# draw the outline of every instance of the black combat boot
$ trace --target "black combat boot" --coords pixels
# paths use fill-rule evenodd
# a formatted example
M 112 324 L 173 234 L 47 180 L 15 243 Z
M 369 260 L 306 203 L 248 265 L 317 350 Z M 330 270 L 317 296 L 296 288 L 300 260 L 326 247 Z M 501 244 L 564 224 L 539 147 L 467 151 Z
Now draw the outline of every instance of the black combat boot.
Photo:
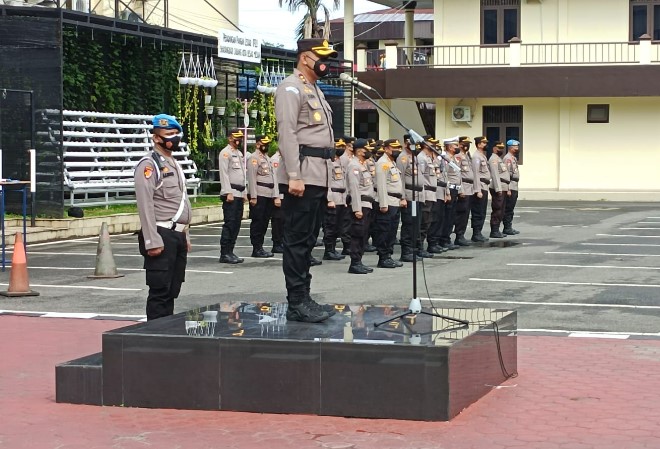
M 505 236 L 499 230 L 499 226 L 495 227 L 496 226 L 491 226 L 491 229 L 490 238 L 504 238 Z
M 368 271 L 367 267 L 358 262 L 359 263 L 353 263 L 353 261 L 349 267 L 348 272 L 348 273 L 355 274 L 368 274 L 371 272 L 369 271 Z

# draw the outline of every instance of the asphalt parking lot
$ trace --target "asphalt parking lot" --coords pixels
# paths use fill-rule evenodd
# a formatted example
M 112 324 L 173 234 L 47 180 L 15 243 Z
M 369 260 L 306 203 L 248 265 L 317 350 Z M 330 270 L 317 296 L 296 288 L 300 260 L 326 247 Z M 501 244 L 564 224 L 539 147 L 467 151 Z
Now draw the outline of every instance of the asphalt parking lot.
M 418 263 L 418 295 L 434 302 L 437 307 L 474 307 L 511 308 L 519 310 L 519 329 L 537 332 L 598 332 L 654 338 L 660 335 L 660 203 L 561 202 L 519 202 L 514 225 L 522 234 L 502 240 L 492 240 L 485 246 L 464 248 Z M 32 288 L 42 294 L 38 297 L 0 298 L 0 311 L 48 312 L 50 316 L 70 316 L 91 317 L 101 314 L 139 319 L 143 316 L 146 291 L 136 235 L 118 235 L 111 238 L 116 263 L 123 278 L 91 281 L 86 276 L 94 271 L 97 238 L 92 238 L 28 245 L 28 260 Z M 246 259 L 242 265 L 218 264 L 220 223 L 195 226 L 191 231 L 193 251 L 189 256 L 187 279 L 176 305 L 176 312 L 223 301 L 284 301 L 285 295 L 280 253 L 270 259 L 250 259 L 249 222 L 244 221 L 235 252 Z M 412 296 L 412 264 L 396 269 L 377 269 L 370 275 L 349 275 L 347 260 L 339 262 L 324 261 L 323 265 L 313 268 L 313 293 L 318 302 L 405 305 Z M 363 262 L 375 268 L 377 255 L 367 253 Z M 9 271 L 0 274 L 0 285 L 7 285 L 9 276 Z M 320 259 L 324 249 L 317 247 L 314 254 Z

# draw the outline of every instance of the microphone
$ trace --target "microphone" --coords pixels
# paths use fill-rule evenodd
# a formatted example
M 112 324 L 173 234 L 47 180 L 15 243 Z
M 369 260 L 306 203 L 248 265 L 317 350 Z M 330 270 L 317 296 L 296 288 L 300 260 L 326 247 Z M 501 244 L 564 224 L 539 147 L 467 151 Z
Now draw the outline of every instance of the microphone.
M 365 84 L 361 82 L 356 78 L 351 76 L 346 73 L 342 73 L 339 75 L 339 79 L 343 81 L 351 84 L 354 86 L 364 90 L 368 90 L 375 91 L 375 89 L 370 86 Z

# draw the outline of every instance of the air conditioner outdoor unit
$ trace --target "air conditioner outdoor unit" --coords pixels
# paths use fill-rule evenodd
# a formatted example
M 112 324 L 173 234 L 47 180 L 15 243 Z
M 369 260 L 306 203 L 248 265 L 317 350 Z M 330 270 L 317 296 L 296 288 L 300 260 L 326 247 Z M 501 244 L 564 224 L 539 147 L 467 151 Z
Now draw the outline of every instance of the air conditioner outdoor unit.
M 459 122 L 467 122 L 471 121 L 471 110 L 469 106 L 454 106 L 452 109 L 452 121 Z

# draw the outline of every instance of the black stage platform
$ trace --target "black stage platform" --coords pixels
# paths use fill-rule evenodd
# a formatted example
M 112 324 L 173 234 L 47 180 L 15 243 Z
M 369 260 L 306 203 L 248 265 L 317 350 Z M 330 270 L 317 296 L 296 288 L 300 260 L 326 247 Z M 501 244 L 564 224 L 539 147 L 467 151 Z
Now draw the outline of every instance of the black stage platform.
M 286 322 L 286 304 L 250 303 L 220 303 L 158 320 L 133 325 L 104 333 L 102 352 L 56 366 L 56 397 L 58 402 L 117 406 L 261 412 L 440 421 L 449 420 L 505 380 L 505 372 L 512 373 L 517 369 L 516 311 L 488 309 L 438 309 L 436 313 L 469 321 L 468 327 L 426 315 L 404 318 L 375 329 L 373 325 L 408 309 L 401 307 L 337 305 L 338 314 L 321 324 Z

